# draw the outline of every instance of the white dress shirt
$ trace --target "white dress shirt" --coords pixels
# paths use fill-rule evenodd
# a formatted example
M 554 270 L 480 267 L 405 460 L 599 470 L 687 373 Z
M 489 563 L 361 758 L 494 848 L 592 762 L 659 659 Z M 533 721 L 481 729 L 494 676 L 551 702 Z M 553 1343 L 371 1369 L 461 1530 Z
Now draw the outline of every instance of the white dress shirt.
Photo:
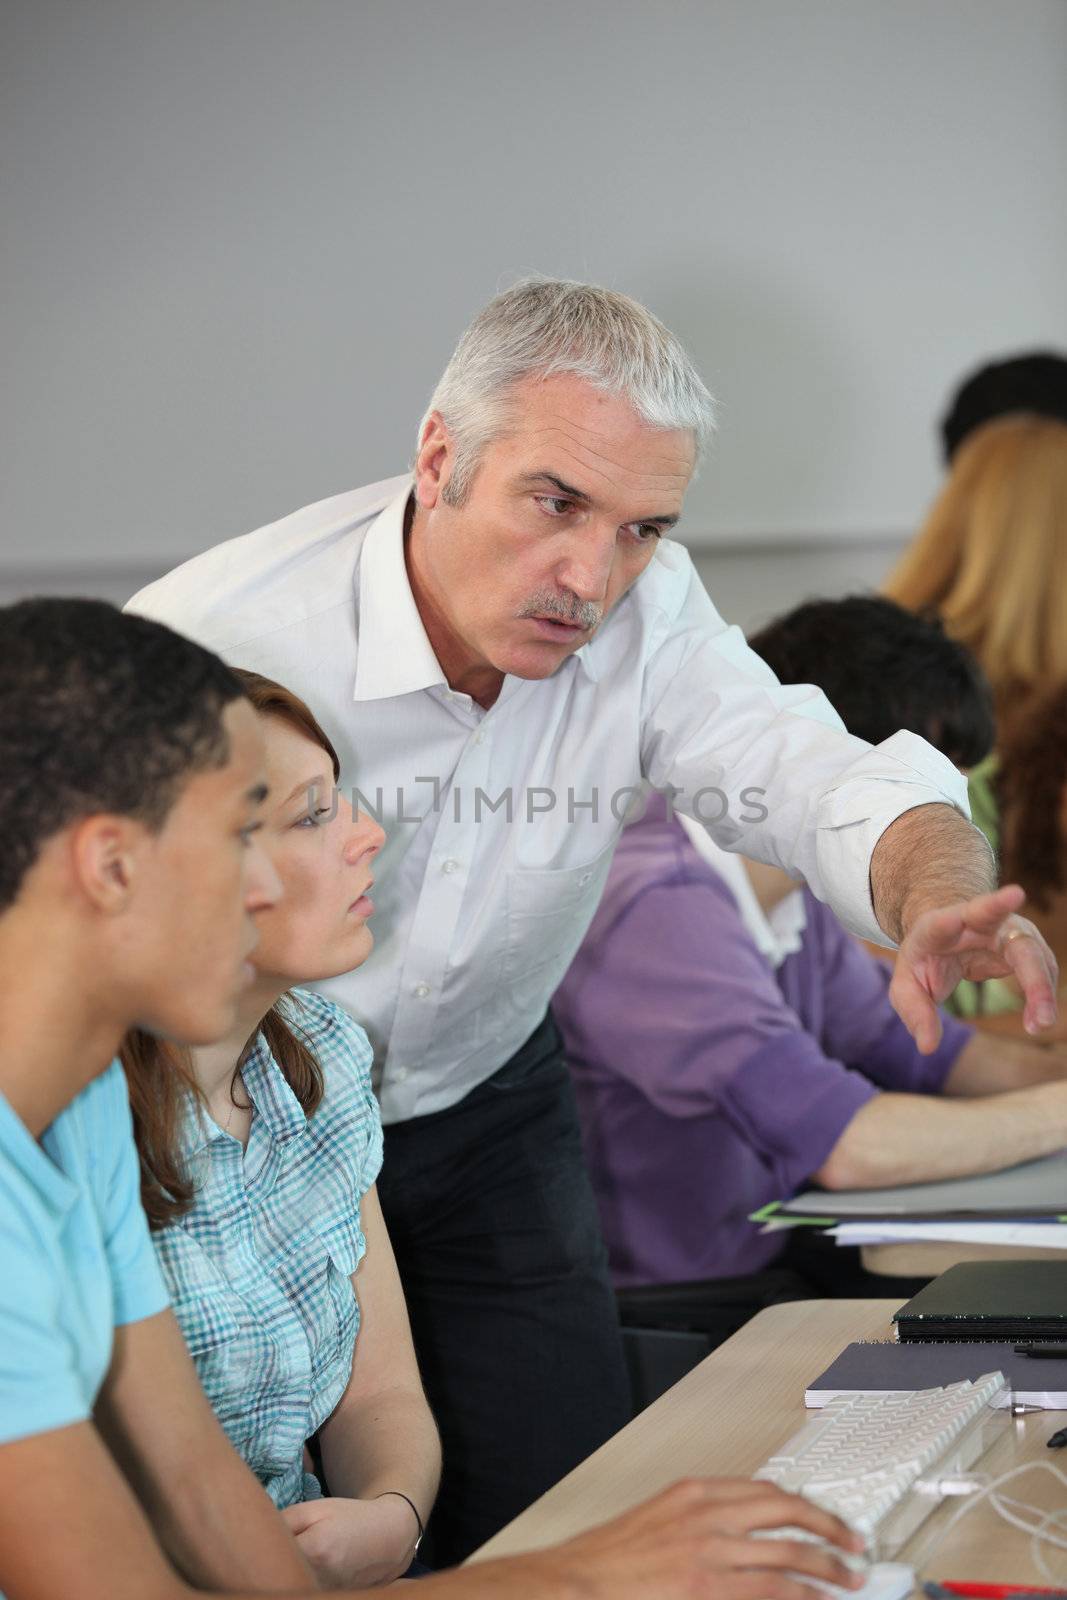
M 684 814 L 679 814 L 679 821 L 701 858 L 724 880 L 734 897 L 745 929 L 761 954 L 775 970 L 790 956 L 801 949 L 806 925 L 806 914 L 801 887 L 787 894 L 767 911 L 763 909 L 741 857 L 721 849 L 702 825 Z
M 967 815 L 965 783 L 950 763 L 923 740 L 904 731 L 874 748 L 848 735 L 822 693 L 809 686 L 784 687 L 715 611 L 682 545 L 662 539 L 648 568 L 588 642 L 544 681 L 508 677 L 489 711 L 448 686 L 423 627 L 407 578 L 402 535 L 412 480 L 406 476 L 335 496 L 198 556 L 136 594 L 128 608 L 168 623 L 240 665 L 276 679 L 305 698 L 338 748 L 345 794 L 358 785 L 389 835 L 376 868 L 375 950 L 363 968 L 316 986 L 348 1008 L 370 1035 L 384 1121 L 401 1120 L 449 1107 L 503 1064 L 537 1026 L 595 911 L 631 791 L 642 779 L 681 790 L 674 803 L 708 823 L 718 844 L 798 871 L 854 932 L 882 941 L 869 896 L 869 863 L 877 838 L 900 813 L 926 802 L 948 801 Z

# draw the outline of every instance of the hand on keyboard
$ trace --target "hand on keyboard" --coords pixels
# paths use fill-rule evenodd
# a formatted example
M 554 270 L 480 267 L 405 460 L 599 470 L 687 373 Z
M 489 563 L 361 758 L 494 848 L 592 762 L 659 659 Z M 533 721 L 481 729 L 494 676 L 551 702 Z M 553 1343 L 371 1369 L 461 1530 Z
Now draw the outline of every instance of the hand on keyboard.
M 1003 1429 L 1006 1413 L 995 1409 L 1006 1388 L 1000 1372 L 923 1391 L 841 1394 L 823 1409 L 813 1412 L 802 1428 L 783 1443 L 755 1476 L 790 1491 L 802 1493 L 866 1535 L 879 1556 L 893 1556 L 940 1501 L 940 1482 L 967 1472 Z
M 673 1486 L 638 1508 L 553 1550 L 540 1552 L 530 1560 L 545 1581 L 545 1592 L 579 1592 L 593 1600 L 739 1600 L 813 1600 L 813 1591 L 798 1584 L 798 1576 L 818 1586 L 837 1585 L 852 1594 L 864 1581 L 843 1564 L 847 1556 L 860 1553 L 864 1542 L 836 1517 L 800 1497 L 749 1479 L 689 1479 Z M 495 1563 L 464 1568 L 464 1578 L 490 1576 Z M 759 1531 L 784 1529 L 798 1537 L 758 1538 Z M 483 1591 L 471 1587 L 470 1600 Z
M 826 1547 L 826 1541 L 816 1536 L 802 1527 L 787 1525 L 753 1531 L 752 1538 L 776 1541 L 790 1540 L 818 1544 Z M 855 1553 L 847 1551 L 839 1553 L 840 1558 L 849 1570 L 856 1573 L 865 1574 L 869 1567 L 869 1561 L 865 1551 Z

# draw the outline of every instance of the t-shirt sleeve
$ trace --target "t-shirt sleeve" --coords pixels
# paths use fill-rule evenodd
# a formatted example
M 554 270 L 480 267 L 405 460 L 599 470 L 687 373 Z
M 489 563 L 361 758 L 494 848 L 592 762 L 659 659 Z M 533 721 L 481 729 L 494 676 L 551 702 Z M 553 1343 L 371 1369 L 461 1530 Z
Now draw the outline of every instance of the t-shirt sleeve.
M 107 1152 L 107 1161 L 101 1164 L 100 1175 L 107 1188 L 103 1194 L 104 1242 L 112 1277 L 115 1326 L 119 1326 L 154 1315 L 169 1306 L 168 1296 L 140 1198 L 140 1164 L 134 1139 L 126 1080 L 120 1064 L 115 1061 L 101 1082 L 91 1136 L 100 1142 L 97 1147 Z
M 89 1412 L 85 1389 L 76 1369 L 74 1347 L 61 1326 L 54 1267 L 17 1198 L 0 1188 L 0 1444 L 87 1420 Z
M 591 947 L 588 943 L 553 1004 L 566 1012 L 562 1019 L 569 1049 L 583 1062 L 624 1077 L 663 1114 L 680 1118 L 722 1117 L 762 1156 L 782 1194 L 794 1191 L 822 1164 L 856 1111 L 878 1091 L 860 1075 L 827 1056 L 786 1001 L 773 974 L 747 932 L 735 901 L 720 879 L 693 873 L 687 878 L 645 886 Z

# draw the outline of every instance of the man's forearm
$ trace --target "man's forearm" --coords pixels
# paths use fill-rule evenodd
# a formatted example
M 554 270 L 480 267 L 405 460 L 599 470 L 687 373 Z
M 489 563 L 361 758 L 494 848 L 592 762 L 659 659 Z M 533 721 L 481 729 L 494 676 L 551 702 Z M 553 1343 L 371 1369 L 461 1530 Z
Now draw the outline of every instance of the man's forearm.
M 1016 1041 L 1031 1039 L 1024 1026 L 1024 1012 L 1020 1009 L 1013 1011 L 986 1013 L 968 1018 L 969 1023 L 984 1036 L 999 1040 Z M 1059 995 L 1061 1010 L 1056 1022 L 1050 1027 L 1042 1030 L 1031 1042 L 1042 1046 L 1067 1044 L 1067 1013 L 1063 1009 L 1065 994 L 1062 988 Z
M 318 1587 L 290 1532 L 264 1490 L 232 1450 L 232 1471 L 212 1472 L 210 1463 L 204 1461 L 201 1473 L 175 1478 L 148 1510 L 158 1537 L 177 1567 L 197 1589 L 252 1589 L 264 1595 L 312 1592 Z
M 950 805 L 930 804 L 903 813 L 880 836 L 871 859 L 870 880 L 873 907 L 879 924 L 894 942 L 899 943 L 917 916 L 928 910 L 937 909 L 986 894 L 996 887 L 995 857 L 982 833 Z
M 931 1096 L 885 1093 L 873 1098 L 855 1114 L 815 1177 L 828 1189 L 866 1188 L 945 1179 L 988 1172 L 1051 1153 L 1067 1144 L 1067 1081 L 973 1099 L 942 1100 Z
M 1067 1051 L 1062 1044 L 1045 1045 L 1019 1038 L 1010 1040 L 976 1032 L 960 1052 L 944 1084 L 943 1091 L 946 1095 L 966 1097 L 995 1094 L 1067 1078 Z

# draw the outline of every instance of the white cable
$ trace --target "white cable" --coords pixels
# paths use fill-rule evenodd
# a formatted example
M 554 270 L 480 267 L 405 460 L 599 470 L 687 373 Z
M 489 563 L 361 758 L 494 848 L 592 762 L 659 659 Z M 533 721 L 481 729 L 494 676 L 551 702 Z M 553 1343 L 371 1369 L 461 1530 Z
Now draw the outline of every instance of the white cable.
M 952 1513 L 924 1553 L 921 1571 L 927 1567 L 933 1555 L 956 1524 L 983 1500 L 989 1498 L 993 1508 L 1002 1519 L 1030 1536 L 1032 1557 L 1044 1577 L 1050 1582 L 1063 1588 L 1064 1580 L 1056 1578 L 1048 1566 L 1041 1544 L 1050 1544 L 1067 1551 L 1067 1538 L 1057 1536 L 1049 1530 L 1049 1525 L 1056 1523 L 1067 1514 L 1062 1508 L 1046 1513 L 1036 1507 L 1000 1496 L 998 1492 L 1005 1484 L 1034 1470 L 1051 1474 L 1067 1489 L 1067 1474 L 1047 1461 L 1037 1461 L 1023 1464 L 984 1484 L 977 1474 L 974 1479 L 977 1488 L 975 1494 Z M 1026 1522 L 1016 1515 L 1018 1510 L 1038 1520 Z
M 1050 1568 L 1041 1547 L 1041 1541 L 1045 1539 L 1062 1545 L 1063 1541 L 1052 1540 L 1045 1530 L 1050 1522 L 1057 1523 L 1064 1517 L 1065 1513 L 1063 1509 L 1056 1509 L 1044 1515 L 1031 1537 L 1031 1555 L 1042 1574 L 1051 1584 L 1058 1581 Z

